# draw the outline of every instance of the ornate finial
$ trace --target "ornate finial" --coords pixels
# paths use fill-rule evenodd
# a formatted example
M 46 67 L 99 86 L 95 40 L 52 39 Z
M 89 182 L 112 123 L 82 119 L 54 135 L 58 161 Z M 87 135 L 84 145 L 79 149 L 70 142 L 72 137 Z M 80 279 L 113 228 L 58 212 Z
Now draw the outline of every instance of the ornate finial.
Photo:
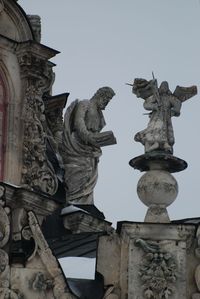
M 152 72 L 153 79 L 148 81 L 146 79 L 136 78 L 132 86 L 132 92 L 139 98 L 144 99 L 144 108 L 150 112 L 148 114 L 150 119 L 146 129 L 145 129 L 135 134 L 134 140 L 144 145 L 145 154 L 135 158 L 130 161 L 131 166 L 142 171 L 148 171 L 139 179 L 137 190 L 139 198 L 149 207 L 145 220 L 149 222 L 169 222 L 169 217 L 166 208 L 169 205 L 175 200 L 178 193 L 178 185 L 175 179 L 170 173 L 184 170 L 187 166 L 186 162 L 174 156 L 173 155 L 173 146 L 175 141 L 172 124 L 172 117 L 178 117 L 180 114 L 182 103 L 186 100 L 197 94 L 197 86 L 185 87 L 177 86 L 174 92 L 171 92 L 167 81 L 163 81 L 159 86 Z

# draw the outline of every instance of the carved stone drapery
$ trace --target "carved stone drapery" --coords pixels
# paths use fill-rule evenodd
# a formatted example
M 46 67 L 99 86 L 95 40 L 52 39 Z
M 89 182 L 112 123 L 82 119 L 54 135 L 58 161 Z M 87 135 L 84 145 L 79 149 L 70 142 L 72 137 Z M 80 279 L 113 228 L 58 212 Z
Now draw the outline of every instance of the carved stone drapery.
M 112 131 L 101 132 L 105 125 L 105 121 L 102 110 L 104 110 L 115 94 L 111 87 L 101 87 L 97 91 L 90 100 L 75 101 L 67 108 L 64 118 L 64 124 L 62 144 L 60 146 L 60 151 L 63 161 L 65 171 L 66 197 L 69 202 L 75 204 L 94 204 L 93 191 L 97 181 L 98 175 L 98 163 L 102 152 L 100 147 L 115 144 L 116 140 Z

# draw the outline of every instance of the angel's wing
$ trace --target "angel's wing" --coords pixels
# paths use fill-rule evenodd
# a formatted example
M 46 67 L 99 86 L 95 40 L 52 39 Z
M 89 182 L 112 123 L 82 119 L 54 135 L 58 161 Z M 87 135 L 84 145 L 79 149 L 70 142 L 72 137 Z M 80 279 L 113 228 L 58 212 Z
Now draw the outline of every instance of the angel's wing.
M 186 87 L 177 86 L 173 94 L 176 97 L 182 102 L 183 102 L 196 95 L 197 93 L 197 88 L 196 86 Z
M 153 95 L 153 87 L 152 89 L 153 84 L 153 80 L 148 81 L 145 79 L 140 78 L 136 78 L 134 81 L 132 91 L 137 97 L 145 99 Z

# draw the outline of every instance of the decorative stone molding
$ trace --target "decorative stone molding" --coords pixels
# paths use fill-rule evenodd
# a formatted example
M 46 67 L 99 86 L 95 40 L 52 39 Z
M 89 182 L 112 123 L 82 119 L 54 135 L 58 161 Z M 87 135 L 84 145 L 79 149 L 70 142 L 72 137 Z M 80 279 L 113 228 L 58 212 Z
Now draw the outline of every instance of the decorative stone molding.
M 70 292 L 67 286 L 61 269 L 60 268 L 56 259 L 53 255 L 51 250 L 48 245 L 41 231 L 40 227 L 36 218 L 33 212 L 29 212 L 28 214 L 29 222 L 30 233 L 32 236 L 35 242 L 36 250 L 35 248 L 35 253 L 37 252 L 39 255 L 45 267 L 47 272 L 51 278 L 52 280 L 52 285 L 54 297 L 56 299 L 75 299 L 76 297 L 70 293 Z M 50 287 L 50 280 L 47 279 L 43 277 L 45 282 L 46 286 Z
M 0 207 L 0 248 L 4 247 L 7 243 L 9 239 L 10 233 L 10 222 L 7 214 L 5 210 L 1 205 Z
M 44 273 L 43 273 L 39 271 L 39 272 L 35 274 L 32 281 L 30 281 L 30 288 L 34 290 L 35 291 L 40 291 L 38 292 L 44 291 L 52 287 L 52 280 L 51 280 L 46 277 L 45 277 Z
M 194 276 L 196 284 L 198 291 L 199 292 L 192 295 L 192 299 L 200 299 L 200 264 L 196 267 L 195 271 Z M 198 259 L 200 259 L 200 227 L 198 227 L 196 235 L 197 239 L 197 248 L 195 250 L 195 254 Z
M 54 73 L 52 71 L 53 63 L 46 59 L 53 57 L 52 50 L 56 55 L 58 52 L 48 48 L 39 44 L 35 44 L 34 42 L 30 41 L 18 45 L 17 53 L 19 65 L 20 65 L 22 79 L 26 79 L 38 88 L 41 88 L 42 92 L 42 97 L 45 92 L 50 92 L 52 85 L 54 81 L 55 77 Z M 37 54 L 40 53 L 40 55 Z
M 5 298 L 16 299 L 23 299 L 24 297 L 21 293 L 15 286 L 10 286 L 10 271 L 9 260 L 8 255 L 5 250 L 0 249 L 0 298 L 5 299 Z M 10 287 L 11 287 L 13 288 L 11 289 Z
M 42 99 L 45 93 L 49 94 L 54 80 L 54 75 L 52 71 L 53 64 L 47 60 L 56 54 L 57 54 L 57 51 L 31 41 L 29 41 L 19 45 L 17 51 L 18 59 L 21 71 L 21 76 L 24 81 L 25 91 L 23 118 L 24 120 L 24 131 L 23 154 L 22 184 L 27 188 L 44 192 L 52 195 L 56 193 L 58 185 L 57 177 L 51 164 L 46 155 L 46 149 L 47 127 L 46 118 L 44 113 L 45 109 L 43 99 Z
M 68 214 L 62 216 L 63 218 L 64 227 L 69 230 L 73 233 L 92 232 L 101 232 L 103 231 L 108 233 L 112 233 L 114 230 L 112 227 L 110 222 L 100 219 L 89 214 L 81 210 Z
M 24 41 L 33 39 L 33 37 L 29 22 L 28 23 L 27 18 L 22 9 L 20 9 L 19 5 L 16 5 L 15 1 L 0 0 L 0 13 L 2 17 L 1 16 L 0 23 L 0 35 L 3 35 L 8 38 L 14 40 L 18 42 L 22 42 Z
M 145 253 L 143 260 L 140 265 L 139 274 L 141 281 L 142 286 L 144 291 L 143 292 L 144 298 L 151 299 L 168 299 L 174 293 L 175 287 L 175 283 L 177 279 L 177 268 L 176 263 L 171 253 L 167 252 L 161 250 L 157 242 L 147 241 L 138 238 L 135 242 L 136 245 L 142 248 Z
M 44 192 L 52 195 L 56 192 L 58 185 L 56 176 L 53 169 L 48 161 L 46 157 L 46 136 L 43 125 L 45 120 L 44 111 L 44 107 L 43 102 L 41 97 L 42 95 L 41 90 L 31 85 L 27 88 L 26 93 L 24 115 L 24 140 L 23 147 L 24 153 L 23 158 L 22 183 L 25 187 L 43 191 Z
M 10 235 L 10 221 L 8 215 L 8 213 L 11 211 L 5 205 L 5 199 L 4 197 L 5 189 L 1 184 L 0 189 L 0 248 L 3 248 L 8 242 Z
M 193 251 L 190 245 L 191 235 L 194 241 L 196 230 L 195 225 L 189 225 L 170 223 L 172 224 L 144 223 L 125 222 L 120 224 L 117 230 L 122 240 L 121 251 L 124 255 L 121 254 L 121 264 L 120 273 L 124 270 L 120 283 L 121 290 L 126 289 L 128 290 L 128 294 L 127 298 L 136 299 L 140 298 L 157 299 L 180 299 L 187 299 L 188 297 L 187 281 L 188 277 L 188 269 L 195 269 L 190 258 Z M 126 294 L 122 291 L 122 298 L 126 299 Z M 189 288 L 194 290 L 194 284 Z
M 48 128 L 49 128 L 51 133 L 50 133 L 56 144 L 56 148 L 61 142 L 62 144 L 63 123 L 63 109 L 65 108 L 69 94 L 70 93 L 62 93 L 64 94 L 60 94 L 53 96 L 45 96 L 43 97 L 45 108 L 45 113 L 47 121 Z
M 15 227 L 15 231 L 17 234 L 18 228 L 21 232 L 21 226 L 24 226 L 24 222 L 26 217 L 25 212 L 30 211 L 34 211 L 40 224 L 41 224 L 44 218 L 50 215 L 54 212 L 59 208 L 59 204 L 52 200 L 52 197 L 46 194 L 41 194 L 41 192 L 37 192 L 25 189 L 20 187 L 9 185 L 10 184 L 0 183 L 0 190 L 1 192 L 1 187 L 5 188 L 6 205 L 10 207 L 12 211 L 12 217 L 16 217 L 17 227 Z

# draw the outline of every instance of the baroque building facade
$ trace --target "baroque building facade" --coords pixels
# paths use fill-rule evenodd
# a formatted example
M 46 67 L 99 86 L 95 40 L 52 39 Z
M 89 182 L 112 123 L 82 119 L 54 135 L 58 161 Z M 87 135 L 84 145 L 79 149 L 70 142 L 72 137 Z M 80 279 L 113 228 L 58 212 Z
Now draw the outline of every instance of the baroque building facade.
M 32 298 L 50 298 L 69 299 L 73 298 L 100 299 L 137 299 L 142 298 L 157 299 L 200 298 L 200 256 L 199 252 L 200 238 L 199 219 L 193 219 L 170 222 L 166 208 L 175 199 L 168 198 L 166 189 L 172 188 L 176 194 L 176 184 L 170 176 L 171 172 L 183 170 L 186 166 L 185 162 L 171 156 L 167 155 L 138 157 L 129 164 L 143 171 L 160 171 L 164 182 L 159 190 L 160 202 L 152 202 L 143 198 L 143 192 L 146 187 L 146 177 L 140 184 L 138 194 L 149 208 L 144 222 L 119 222 L 116 231 L 93 204 L 71 204 L 66 201 L 65 171 L 61 152 L 59 146 L 63 128 L 63 110 L 67 102 L 68 92 L 53 96 L 51 91 L 54 80 L 53 63 L 49 60 L 59 52 L 40 43 L 40 17 L 27 15 L 15 0 L 0 0 L 0 175 L 1 179 L 0 188 L 0 298 Z M 66 279 L 57 258 L 74 256 L 97 257 L 95 280 Z M 113 135 L 109 132 L 103 136 L 105 143 L 111 144 L 115 142 Z M 164 169 L 153 169 L 156 160 Z M 156 181 L 157 187 L 161 181 Z M 148 182 L 148 187 L 153 182 Z

